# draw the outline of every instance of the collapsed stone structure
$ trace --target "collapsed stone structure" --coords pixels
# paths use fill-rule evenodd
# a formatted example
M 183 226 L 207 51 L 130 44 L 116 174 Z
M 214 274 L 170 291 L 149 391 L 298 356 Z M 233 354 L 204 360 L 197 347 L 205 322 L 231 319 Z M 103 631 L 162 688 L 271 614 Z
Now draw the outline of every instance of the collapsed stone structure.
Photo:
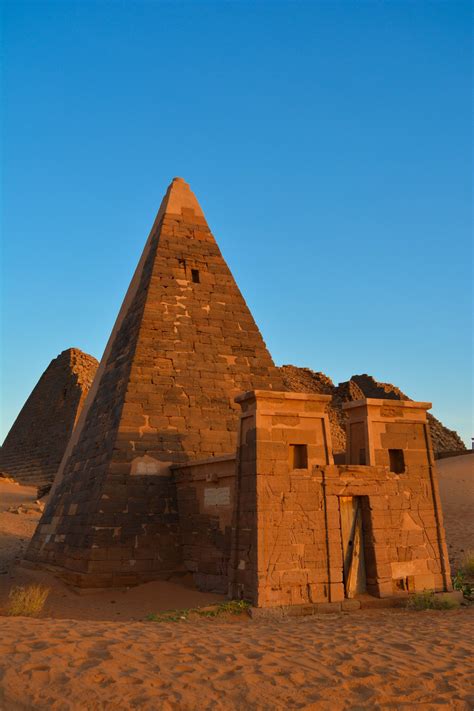
M 311 369 L 287 365 L 280 367 L 285 384 L 288 389 L 297 392 L 319 393 L 332 395 L 328 407 L 328 411 L 331 428 L 334 453 L 336 460 L 344 461 L 346 446 L 346 425 L 343 404 L 365 398 L 404 400 L 410 401 L 410 398 L 394 385 L 377 381 L 371 376 L 366 374 L 354 375 L 347 381 L 334 385 L 333 381 L 324 373 L 312 371 Z M 466 447 L 457 433 L 444 426 L 441 422 L 430 413 L 427 415 L 433 449 L 436 458 L 449 455 L 466 453 Z
M 76 348 L 71 348 L 64 351 L 51 361 L 27 400 L 10 430 L 0 450 L 0 471 L 24 484 L 39 486 L 53 481 L 74 427 L 92 383 L 98 364 L 96 359 Z
M 182 179 L 175 179 L 168 189 L 123 304 L 87 400 L 62 461 L 49 501 L 26 556 L 51 568 L 73 583 L 82 586 L 128 585 L 188 570 L 202 589 L 226 591 L 250 599 L 256 606 L 338 603 L 364 592 L 381 597 L 423 589 L 450 590 L 449 570 L 425 403 L 360 398 L 343 406 L 349 419 L 346 463 L 334 464 L 327 407 L 332 395 L 288 392 L 281 371 L 275 367 L 254 321 L 217 246 L 193 193 Z

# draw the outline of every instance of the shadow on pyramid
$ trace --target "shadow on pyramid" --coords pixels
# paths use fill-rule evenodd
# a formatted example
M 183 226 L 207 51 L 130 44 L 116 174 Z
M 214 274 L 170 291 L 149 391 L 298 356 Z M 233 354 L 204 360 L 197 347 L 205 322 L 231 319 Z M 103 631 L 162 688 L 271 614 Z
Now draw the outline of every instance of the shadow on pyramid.
M 233 399 L 240 392 L 256 389 L 286 389 L 265 345 L 254 320 L 211 233 L 197 200 L 185 180 L 175 177 L 167 191 L 118 316 L 91 389 L 60 466 L 47 507 L 29 547 L 26 558 L 57 571 L 72 584 L 88 587 L 133 584 L 169 575 L 182 567 L 180 533 L 175 487 L 170 470 L 171 464 L 235 453 L 239 410 Z

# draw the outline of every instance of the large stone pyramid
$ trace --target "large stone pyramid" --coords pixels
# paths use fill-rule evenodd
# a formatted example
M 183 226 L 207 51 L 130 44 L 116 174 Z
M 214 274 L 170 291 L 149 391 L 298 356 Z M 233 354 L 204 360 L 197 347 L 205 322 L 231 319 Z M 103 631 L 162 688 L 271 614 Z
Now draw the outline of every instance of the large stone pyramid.
M 48 504 L 26 556 L 60 570 L 73 583 L 88 586 L 131 584 L 163 575 L 179 568 L 181 554 L 175 489 L 169 470 L 170 464 L 235 452 L 238 412 L 233 398 L 240 392 L 252 389 L 284 389 L 282 376 L 275 367 L 252 316 L 222 256 L 194 194 L 182 178 L 175 178 L 166 193 L 112 332 L 92 388 L 65 455 Z
M 9 432 L 0 450 L 0 471 L 24 484 L 38 486 L 53 481 L 63 456 L 75 423 L 81 410 L 97 369 L 98 363 L 96 359 L 75 348 L 71 348 L 64 351 L 52 360 L 25 403 Z

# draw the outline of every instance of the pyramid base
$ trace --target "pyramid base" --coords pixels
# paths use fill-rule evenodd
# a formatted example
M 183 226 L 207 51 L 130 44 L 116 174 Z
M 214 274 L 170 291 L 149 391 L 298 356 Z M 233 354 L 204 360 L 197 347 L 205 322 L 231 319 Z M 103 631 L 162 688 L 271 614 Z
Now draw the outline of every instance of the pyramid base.
M 28 568 L 48 571 L 67 584 L 76 587 L 83 589 L 90 588 L 109 588 L 132 587 L 156 580 L 167 580 L 172 577 L 185 572 L 177 569 L 146 572 L 120 573 L 92 573 L 74 571 L 55 565 L 48 563 L 40 563 L 26 559 L 22 559 L 21 565 Z

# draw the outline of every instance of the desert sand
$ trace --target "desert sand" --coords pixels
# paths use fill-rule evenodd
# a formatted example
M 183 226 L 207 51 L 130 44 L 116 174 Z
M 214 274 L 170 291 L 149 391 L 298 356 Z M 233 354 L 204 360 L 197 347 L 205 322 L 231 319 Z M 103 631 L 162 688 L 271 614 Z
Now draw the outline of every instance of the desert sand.
M 471 632 L 474 616 L 471 610 L 412 613 L 402 611 L 380 610 L 267 622 L 246 621 L 231 623 L 212 620 L 176 623 L 126 623 L 4 619 L 0 639 L 1 707 L 9 711 L 19 709 L 51 710 L 82 709 L 93 710 L 156 709 L 320 709 L 330 711 L 341 709 L 473 709 Z
M 445 611 L 367 610 L 302 618 L 256 620 L 243 616 L 173 622 L 147 622 L 147 614 L 168 609 L 204 606 L 223 600 L 222 596 L 197 592 L 187 576 L 127 589 L 78 593 L 47 572 L 20 566 L 22 554 L 40 516 L 35 489 L 0 481 L 0 614 L 5 614 L 10 587 L 40 581 L 52 589 L 40 619 L 0 617 L 0 711 L 30 710 L 173 709 L 371 709 L 474 709 L 474 688 L 472 676 L 472 639 L 473 607 Z M 450 556 L 454 569 L 465 551 L 474 547 L 474 456 L 466 455 L 437 462 Z M 7 511 L 20 505 L 20 514 Z

